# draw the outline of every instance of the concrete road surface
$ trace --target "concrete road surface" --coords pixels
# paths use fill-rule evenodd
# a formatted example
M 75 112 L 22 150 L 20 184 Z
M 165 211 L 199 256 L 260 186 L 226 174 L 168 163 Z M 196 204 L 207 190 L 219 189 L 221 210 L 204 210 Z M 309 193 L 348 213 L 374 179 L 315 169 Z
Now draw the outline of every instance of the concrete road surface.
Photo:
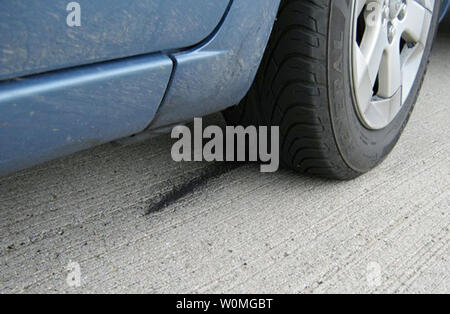
M 436 45 L 427 76 L 413 116 L 401 140 L 388 159 L 377 169 L 351 182 L 335 182 L 301 176 L 285 170 L 272 174 L 261 174 L 257 165 L 225 166 L 218 164 L 172 162 L 170 156 L 171 140 L 165 136 L 126 146 L 112 143 L 15 174 L 0 179 L 0 293 L 23 292 L 146 292 L 273 293 L 366 292 L 450 292 L 450 34 L 441 33 Z

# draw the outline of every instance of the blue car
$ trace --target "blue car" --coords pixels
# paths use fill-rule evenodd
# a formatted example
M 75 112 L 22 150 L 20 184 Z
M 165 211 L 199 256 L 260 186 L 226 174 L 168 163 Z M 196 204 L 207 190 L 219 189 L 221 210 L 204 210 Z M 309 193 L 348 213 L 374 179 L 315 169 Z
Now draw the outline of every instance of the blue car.
M 382 161 L 395 145 L 411 113 L 422 83 L 438 23 L 448 9 L 448 0 L 148 0 L 134 1 L 112 0 L 2 0 L 0 14 L 0 176 L 52 159 L 114 140 L 128 137 L 144 132 L 169 130 L 171 126 L 221 110 L 229 125 L 280 126 L 280 157 L 283 165 L 303 173 L 341 179 L 350 179 L 368 171 Z

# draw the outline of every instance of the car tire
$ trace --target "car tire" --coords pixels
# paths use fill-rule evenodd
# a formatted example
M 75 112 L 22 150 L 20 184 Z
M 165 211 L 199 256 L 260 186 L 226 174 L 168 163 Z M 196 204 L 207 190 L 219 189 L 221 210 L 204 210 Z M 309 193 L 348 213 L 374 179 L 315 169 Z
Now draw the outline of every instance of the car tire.
M 416 76 L 408 84 L 409 93 L 402 94 L 406 84 L 402 81 L 400 95 L 393 101 L 394 96 L 389 96 L 389 109 L 384 118 L 379 112 L 380 118 L 365 115 L 358 102 L 359 72 L 355 72 L 355 67 L 359 67 L 355 57 L 355 49 L 360 48 L 365 35 L 373 26 L 361 25 L 361 14 L 364 18 L 363 23 L 368 23 L 367 17 L 371 12 L 367 6 L 371 0 L 365 2 L 362 13 L 357 12 L 357 1 L 311 0 L 282 0 L 266 51 L 256 77 L 249 91 L 240 104 L 223 112 L 228 125 L 280 126 L 280 157 L 282 165 L 303 173 L 337 179 L 352 179 L 374 168 L 386 157 L 396 144 L 410 116 L 422 84 L 438 22 L 440 0 L 434 1 L 434 6 L 424 13 L 424 24 L 420 41 L 413 42 L 411 32 L 402 30 L 399 49 L 400 58 L 404 49 L 420 49 L 420 57 L 415 66 Z M 366 106 L 378 106 L 378 91 L 394 81 L 384 67 L 383 75 L 378 74 L 375 82 L 371 81 L 373 95 Z M 412 0 L 403 0 L 406 17 L 382 14 L 379 26 L 389 30 L 398 18 L 409 23 L 411 6 L 415 6 Z M 391 117 L 394 105 L 397 112 Z M 383 58 L 380 64 L 387 64 Z M 384 4 L 383 0 L 376 0 L 380 3 Z

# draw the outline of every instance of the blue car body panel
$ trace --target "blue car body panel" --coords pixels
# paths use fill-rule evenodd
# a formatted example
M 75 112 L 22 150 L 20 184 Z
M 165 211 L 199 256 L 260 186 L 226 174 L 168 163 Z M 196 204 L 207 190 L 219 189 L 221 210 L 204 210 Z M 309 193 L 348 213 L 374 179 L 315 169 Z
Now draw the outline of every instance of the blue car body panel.
M 98 65 L 51 73 L 21 80 L 10 81 L 0 84 L 0 174 L 15 171 L 48 160 L 116 139 L 134 134 L 144 130 L 152 119 L 163 96 L 172 71 L 172 61 L 166 56 L 143 56 Z
M 150 128 L 157 128 L 218 111 L 238 103 L 245 95 L 253 81 L 267 43 L 278 9 L 280 0 L 269 0 L 247 1 L 234 1 L 227 15 L 219 29 L 211 39 L 199 47 L 172 55 L 172 59 L 176 61 L 176 67 L 170 88 Z
M 86 64 L 184 47 L 195 45 L 208 36 L 217 26 L 228 6 L 230 0 L 143 0 L 135 1 L 113 0 L 77 0 L 81 8 L 81 27 L 68 27 L 66 23 L 68 0 L 1 0 L 0 11 L 0 80 L 10 78 Z
M 449 0 L 443 0 L 443 2 L 441 10 L 441 14 L 440 21 L 442 21 L 445 17 L 448 11 L 450 2 Z
M 131 2 L 120 0 L 79 0 L 84 15 L 81 28 L 70 28 L 65 24 L 67 0 L 3 0 L 0 15 L 0 176 L 48 160 L 103 143 L 135 134 L 148 129 L 156 129 L 223 109 L 239 102 L 248 90 L 254 78 L 267 43 L 281 0 L 144 0 Z M 445 1 L 442 15 L 448 8 L 448 0 Z

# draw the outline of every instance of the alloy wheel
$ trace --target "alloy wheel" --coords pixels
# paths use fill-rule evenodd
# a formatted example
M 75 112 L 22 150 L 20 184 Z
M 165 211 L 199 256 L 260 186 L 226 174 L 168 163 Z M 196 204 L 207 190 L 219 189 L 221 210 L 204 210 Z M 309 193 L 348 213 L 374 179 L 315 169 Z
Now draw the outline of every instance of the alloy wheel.
M 411 90 L 419 70 L 427 42 L 435 0 L 355 0 L 353 11 L 353 23 L 351 47 L 352 85 L 355 98 L 355 108 L 361 121 L 367 128 L 375 130 L 384 128 L 392 122 L 401 109 Z

